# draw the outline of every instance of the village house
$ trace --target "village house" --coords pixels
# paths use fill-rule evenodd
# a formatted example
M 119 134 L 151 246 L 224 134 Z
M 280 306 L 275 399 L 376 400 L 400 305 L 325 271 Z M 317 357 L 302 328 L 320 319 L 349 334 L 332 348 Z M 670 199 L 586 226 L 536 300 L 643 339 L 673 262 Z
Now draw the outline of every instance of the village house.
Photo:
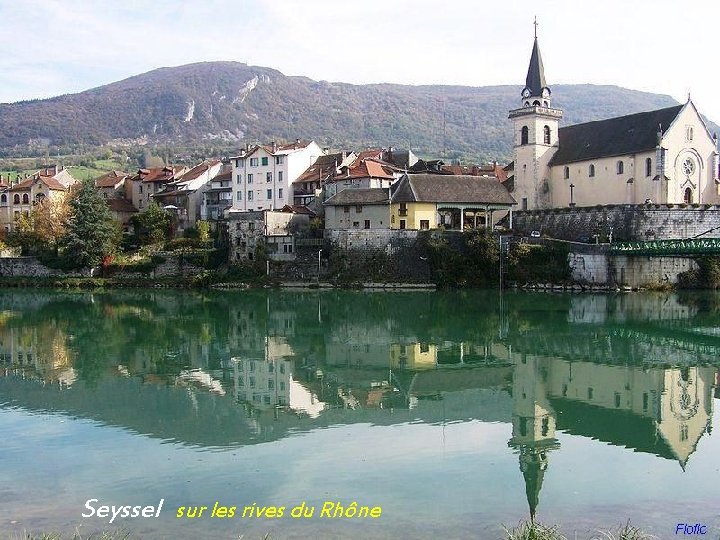
M 66 170 L 60 166 L 53 166 L 39 170 L 31 175 L 27 175 L 22 181 L 18 178 L 10 184 L 3 181 L 0 185 L 0 226 L 7 232 L 14 230 L 15 221 L 21 215 L 29 215 L 34 205 L 46 198 L 57 199 L 65 197 L 71 188 L 78 181 Z
M 470 228 L 486 227 L 490 228 L 494 226 L 496 214 L 504 216 L 510 211 L 510 225 L 512 221 L 512 206 L 517 203 L 504 186 L 494 177 L 433 174 L 407 174 L 391 187 L 390 216 L 390 228 L 395 229 L 414 229 L 425 230 L 440 227 L 463 230 Z
M 523 210 L 546 209 L 573 206 L 656 203 L 667 204 L 716 204 L 720 202 L 720 186 L 717 137 L 711 134 L 690 98 L 683 105 L 559 128 L 564 111 L 551 107 L 551 91 L 546 82 L 537 38 L 536 36 L 519 108 L 509 111 L 514 131 L 514 152 L 513 175 L 506 183 Z
M 232 208 L 239 211 L 268 210 L 278 209 L 294 202 L 292 190 L 294 181 L 324 153 L 314 141 L 302 141 L 297 138 L 294 143 L 278 145 L 274 142 L 266 145 L 256 145 L 245 149 L 237 156 L 231 158 L 235 194 Z
M 317 160 L 306 169 L 293 183 L 294 204 L 306 206 L 316 200 L 325 184 L 339 174 L 341 169 L 348 166 L 356 160 L 357 154 L 345 151 L 319 156 Z
M 362 189 L 389 188 L 405 171 L 381 159 L 386 152 L 381 149 L 361 151 L 350 165 L 341 167 L 340 172 L 326 182 L 324 195 L 326 200 L 345 189 Z
M 125 181 L 131 176 L 126 173 L 113 170 L 95 179 L 94 184 L 99 194 L 106 199 L 110 199 L 125 198 Z
M 165 188 L 165 186 L 178 178 L 189 169 L 184 166 L 168 166 L 164 167 L 139 169 L 137 174 L 125 180 L 126 199 L 129 199 L 134 207 L 141 211 L 145 210 L 152 200 L 152 196 Z
M 205 161 L 180 175 L 176 175 L 176 179 L 165 184 L 163 189 L 155 193 L 151 196 L 160 206 L 176 215 L 177 219 L 177 226 L 180 231 L 193 227 L 200 218 L 202 205 L 205 191 L 210 188 L 210 182 L 221 172 L 222 163 L 219 159 Z
M 229 256 L 231 263 L 245 260 L 254 261 L 259 247 L 263 246 L 270 260 L 295 260 L 295 234 L 299 231 L 309 228 L 309 221 L 314 215 L 306 210 L 286 206 L 281 210 L 266 210 L 246 212 L 231 211 L 227 212 L 227 225 L 228 239 L 230 247 Z
M 390 207 L 389 188 L 356 188 L 342 190 L 326 200 L 324 204 L 325 212 L 325 229 L 390 229 Z
M 203 202 L 201 208 L 201 219 L 213 222 L 224 219 L 224 211 L 232 207 L 233 199 L 232 170 L 227 168 L 211 179 L 209 188 L 204 193 Z

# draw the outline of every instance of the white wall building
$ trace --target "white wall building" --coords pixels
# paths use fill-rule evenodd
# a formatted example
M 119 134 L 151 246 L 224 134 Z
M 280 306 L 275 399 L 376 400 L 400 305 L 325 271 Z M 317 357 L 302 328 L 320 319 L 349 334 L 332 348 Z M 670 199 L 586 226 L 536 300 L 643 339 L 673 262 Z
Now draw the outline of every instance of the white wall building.
M 314 141 L 303 141 L 297 140 L 293 143 L 282 145 L 271 144 L 254 146 L 231 158 L 233 178 L 233 210 L 241 211 L 274 210 L 293 204 L 292 182 L 296 179 L 324 153 Z

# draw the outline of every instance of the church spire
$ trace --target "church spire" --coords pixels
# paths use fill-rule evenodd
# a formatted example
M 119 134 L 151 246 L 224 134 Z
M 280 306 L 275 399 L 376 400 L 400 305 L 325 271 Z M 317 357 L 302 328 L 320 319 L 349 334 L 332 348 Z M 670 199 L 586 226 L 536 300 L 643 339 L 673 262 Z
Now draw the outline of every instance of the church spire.
M 535 98 L 539 100 L 544 100 L 539 102 L 544 106 L 549 106 L 549 102 L 550 90 L 546 83 L 544 72 L 544 68 L 537 38 L 537 18 L 534 22 L 535 30 L 535 37 L 526 79 L 526 84 L 522 94 L 523 99 L 526 100 Z

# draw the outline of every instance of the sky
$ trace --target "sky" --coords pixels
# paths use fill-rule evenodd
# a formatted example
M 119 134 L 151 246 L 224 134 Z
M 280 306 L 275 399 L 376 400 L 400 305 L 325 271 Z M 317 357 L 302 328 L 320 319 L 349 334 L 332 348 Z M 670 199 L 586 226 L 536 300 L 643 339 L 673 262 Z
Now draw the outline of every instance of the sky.
M 4 30 L 0 60 L 0 103 L 79 92 L 157 68 L 204 61 L 233 60 L 276 69 L 287 75 L 303 75 L 313 79 L 351 83 L 454 84 L 477 86 L 524 83 L 533 39 L 533 17 L 538 16 L 538 36 L 548 84 L 608 84 L 668 95 L 683 103 L 689 94 L 701 112 L 720 123 L 719 36 L 720 0 L 607 0 L 592 2 L 577 0 L 528 1 L 406 0 L 296 0 L 214 0 L 192 1 L 152 0 L 0 0 L 0 17 Z

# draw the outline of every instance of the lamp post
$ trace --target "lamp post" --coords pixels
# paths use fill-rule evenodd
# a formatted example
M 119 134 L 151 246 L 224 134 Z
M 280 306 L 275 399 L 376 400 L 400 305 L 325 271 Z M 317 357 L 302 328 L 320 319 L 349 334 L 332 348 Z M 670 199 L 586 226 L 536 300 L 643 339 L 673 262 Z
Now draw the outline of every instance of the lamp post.
M 570 201 L 569 205 L 570 207 L 574 207 L 575 206 L 574 197 L 574 190 L 575 186 L 572 182 L 569 186 L 570 190 Z
M 318 252 L 318 267 L 317 278 L 319 284 L 320 273 L 321 271 L 321 255 L 323 250 L 321 248 Z

